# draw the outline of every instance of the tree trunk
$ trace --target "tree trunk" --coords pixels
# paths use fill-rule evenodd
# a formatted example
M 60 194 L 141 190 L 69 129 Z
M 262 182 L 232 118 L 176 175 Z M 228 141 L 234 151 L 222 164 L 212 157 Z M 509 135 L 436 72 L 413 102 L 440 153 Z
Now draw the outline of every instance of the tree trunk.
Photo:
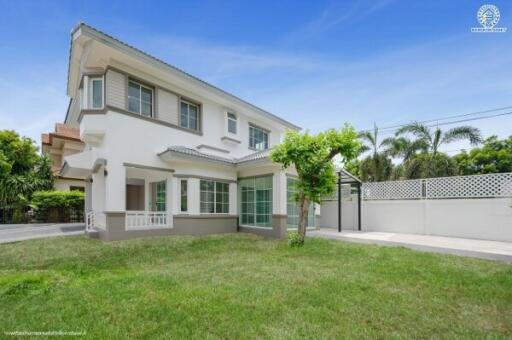
M 298 232 L 302 238 L 302 242 L 304 241 L 306 234 L 307 223 L 309 206 L 310 202 L 303 196 L 305 195 L 300 195 L 299 200 L 299 217 Z

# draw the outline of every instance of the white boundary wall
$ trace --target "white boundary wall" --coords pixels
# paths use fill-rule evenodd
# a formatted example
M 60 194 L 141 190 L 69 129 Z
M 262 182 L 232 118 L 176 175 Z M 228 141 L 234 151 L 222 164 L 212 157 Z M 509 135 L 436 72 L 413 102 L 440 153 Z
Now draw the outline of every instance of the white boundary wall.
M 512 173 L 471 176 L 463 176 L 407 181 L 395 181 L 363 184 L 362 189 L 363 198 L 362 205 L 362 231 L 405 233 L 470 238 L 512 242 Z M 357 230 L 357 200 L 342 199 L 342 230 Z M 337 200 L 327 199 L 322 202 L 322 210 L 321 227 L 337 228 Z
M 362 212 L 363 231 L 391 232 L 432 235 L 480 239 L 512 242 L 512 214 L 511 199 L 505 198 L 491 198 L 487 199 L 454 199 L 432 200 L 395 200 L 363 201 Z

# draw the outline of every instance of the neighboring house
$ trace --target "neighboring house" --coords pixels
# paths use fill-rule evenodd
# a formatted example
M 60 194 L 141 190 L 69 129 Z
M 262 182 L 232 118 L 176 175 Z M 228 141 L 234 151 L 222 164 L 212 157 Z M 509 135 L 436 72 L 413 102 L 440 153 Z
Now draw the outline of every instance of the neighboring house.
M 151 235 L 178 234 L 203 234 L 242 231 L 250 231 L 270 236 L 283 237 L 289 228 L 296 228 L 298 221 L 298 209 L 292 199 L 296 178 L 294 169 L 284 171 L 268 159 L 269 150 L 281 141 L 286 129 L 300 129 L 293 124 L 120 41 L 85 24 L 81 24 L 72 31 L 67 93 L 72 98 L 64 123 L 80 129 L 80 138 L 86 145 L 84 152 L 66 157 L 60 175 L 86 178 L 86 199 L 87 227 L 98 229 L 101 239 L 112 240 Z M 312 205 L 309 223 L 313 228 L 318 220 Z
M 64 124 L 56 123 L 54 132 L 41 134 L 42 148 L 42 153 L 48 156 L 52 161 L 52 169 L 55 176 L 54 189 L 63 191 L 76 190 L 85 191 L 85 183 L 83 177 L 73 178 L 74 177 L 61 176 L 59 172 L 64 162 L 64 157 L 82 152 L 84 148 L 84 144 L 80 139 L 80 134 L 78 128 L 73 128 Z

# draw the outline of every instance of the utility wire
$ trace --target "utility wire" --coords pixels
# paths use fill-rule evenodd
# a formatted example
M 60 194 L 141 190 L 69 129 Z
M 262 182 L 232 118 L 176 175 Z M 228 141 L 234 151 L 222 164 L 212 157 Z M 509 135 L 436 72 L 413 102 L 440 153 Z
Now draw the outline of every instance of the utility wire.
M 478 117 L 462 119 L 446 122 L 438 123 L 427 125 L 427 127 L 435 127 L 460 123 L 485 119 L 495 118 L 498 117 L 510 115 L 512 114 L 512 111 L 508 111 L 510 112 L 507 112 L 496 114 Z M 403 125 L 398 125 L 392 130 L 387 131 L 383 131 L 379 127 L 379 132 L 380 132 L 385 135 L 389 134 L 393 134 L 396 131 L 401 127 L 408 125 L 409 124 L 401 124 Z M 421 123 L 437 121 L 435 120 L 429 120 L 427 121 L 422 121 L 418 123 Z M 362 132 L 370 131 L 372 130 L 365 130 Z M 388 127 L 389 130 L 392 127 Z
M 512 109 L 512 105 L 504 107 L 486 110 L 468 113 L 448 116 L 444 117 L 430 119 L 428 120 L 420 121 L 418 122 L 424 124 L 426 123 L 437 122 L 450 119 L 459 118 L 488 113 L 505 110 L 508 109 Z M 482 119 L 491 118 L 511 114 L 511 112 L 508 112 L 504 114 L 493 115 L 473 118 L 473 119 L 455 121 L 453 122 L 442 123 L 431 125 L 432 126 L 446 125 L 454 123 Z M 401 124 L 395 125 L 379 128 L 379 131 L 387 130 L 391 129 L 396 130 L 401 127 L 408 125 L 408 123 L 404 123 L 406 124 Z M 369 132 L 374 129 L 366 129 L 359 132 Z

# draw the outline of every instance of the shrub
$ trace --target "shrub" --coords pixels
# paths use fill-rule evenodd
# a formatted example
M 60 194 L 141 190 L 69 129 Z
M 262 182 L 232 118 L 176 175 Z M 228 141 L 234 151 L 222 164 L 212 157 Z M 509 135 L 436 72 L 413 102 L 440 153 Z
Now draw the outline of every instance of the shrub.
M 38 221 L 51 222 L 79 222 L 83 221 L 84 207 L 84 193 L 79 191 L 38 191 L 33 194 L 32 201 L 32 205 L 35 210 L 35 216 Z
M 303 237 L 300 233 L 296 232 L 289 232 L 288 235 L 288 243 L 290 247 L 299 247 L 303 246 L 304 242 L 304 238 Z

